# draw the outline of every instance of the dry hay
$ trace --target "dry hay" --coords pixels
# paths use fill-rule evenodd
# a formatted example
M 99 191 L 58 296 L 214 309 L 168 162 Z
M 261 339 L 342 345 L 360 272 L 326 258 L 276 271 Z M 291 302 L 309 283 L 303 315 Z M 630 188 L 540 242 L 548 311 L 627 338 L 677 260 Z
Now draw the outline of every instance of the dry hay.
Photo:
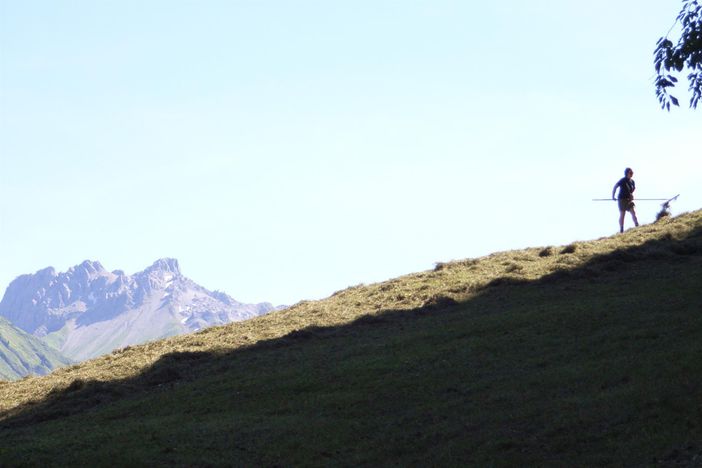
M 332 327 L 350 323 L 362 317 L 368 318 L 388 311 L 435 310 L 468 300 L 486 288 L 502 283 L 506 286 L 539 279 L 557 273 L 566 274 L 586 265 L 596 257 L 641 246 L 653 240 L 672 239 L 680 240 L 702 229 L 702 210 L 673 218 L 665 217 L 660 221 L 620 235 L 558 247 L 534 248 L 495 253 L 481 258 L 437 263 L 435 269 L 407 275 L 381 283 L 355 286 L 337 292 L 329 298 L 317 301 L 302 301 L 287 309 L 245 321 L 207 329 L 200 332 L 122 349 L 101 357 L 66 368 L 58 369 L 48 376 L 27 378 L 11 383 L 0 383 L 0 420 L 9 415 L 12 409 L 32 401 L 37 402 L 50 393 L 76 387 L 87 381 L 104 382 L 132 378 L 144 372 L 167 354 L 205 352 L 218 354 L 253 345 L 261 341 L 276 339 L 309 327 Z
M 660 221 L 663 218 L 670 216 L 670 212 L 668 206 L 664 205 L 663 205 L 662 209 L 657 213 L 656 218 L 656 222 Z

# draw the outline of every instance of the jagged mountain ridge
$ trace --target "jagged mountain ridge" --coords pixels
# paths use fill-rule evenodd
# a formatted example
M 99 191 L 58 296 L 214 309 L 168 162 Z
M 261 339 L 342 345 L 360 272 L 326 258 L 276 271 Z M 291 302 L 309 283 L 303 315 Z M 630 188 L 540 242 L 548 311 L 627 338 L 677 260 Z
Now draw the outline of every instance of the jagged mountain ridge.
M 17 327 L 45 341 L 72 359 L 83 360 L 109 352 L 117 348 L 194 331 L 211 326 L 254 317 L 275 309 L 270 303 L 244 304 L 219 291 L 209 291 L 183 275 L 176 259 L 167 258 L 158 260 L 141 272 L 129 276 L 120 270 L 108 271 L 99 262 L 87 260 L 59 274 L 51 267 L 16 278 L 8 287 L 0 304 L 0 314 Z

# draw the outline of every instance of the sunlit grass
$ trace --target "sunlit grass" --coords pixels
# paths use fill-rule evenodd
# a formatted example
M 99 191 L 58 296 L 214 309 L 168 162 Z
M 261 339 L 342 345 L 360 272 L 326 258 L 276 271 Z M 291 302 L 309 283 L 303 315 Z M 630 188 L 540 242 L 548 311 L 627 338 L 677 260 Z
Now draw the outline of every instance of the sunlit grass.
M 702 212 L 694 212 L 598 240 L 496 253 L 482 258 L 437 263 L 434 269 L 375 284 L 349 287 L 322 301 L 305 301 L 266 316 L 122 350 L 42 377 L 0 384 L 0 412 L 10 428 L 0 429 L 0 438 L 11 435 L 17 447 L 4 453 L 42 448 L 49 456 L 78 433 L 86 445 L 82 458 L 92 445 L 106 445 L 91 462 L 108 453 L 129 453 L 139 463 L 176 459 L 181 464 L 230 462 L 234 451 L 223 433 L 236 435 L 241 459 L 256 464 L 322 464 L 324 459 L 347 463 L 434 462 L 451 464 L 471 460 L 553 462 L 559 455 L 576 457 L 578 447 L 590 447 L 589 461 L 606 464 L 608 447 L 622 461 L 645 449 L 665 458 L 665 447 L 695 456 L 700 445 L 688 450 L 683 433 L 702 434 L 699 423 L 690 427 L 669 420 L 686 412 L 702 410 L 700 377 L 702 322 L 692 311 L 700 309 Z M 220 448 L 204 456 L 196 450 L 200 436 Z M 139 447 L 138 439 L 153 436 L 155 448 Z M 47 438 L 23 435 L 29 427 Z M 55 433 L 65 433 L 67 438 L 49 439 Z M 94 430 L 109 427 L 110 436 Z
M 106 381 L 133 377 L 167 353 L 201 351 L 222 352 L 283 336 L 293 331 L 311 326 L 334 326 L 349 323 L 364 315 L 384 311 L 413 309 L 424 306 L 441 296 L 463 302 L 496 279 L 535 280 L 558 271 L 577 269 L 596 256 L 641 245 L 650 240 L 684 238 L 691 230 L 700 225 L 701 212 L 695 212 L 628 231 L 624 234 L 592 241 L 575 242 L 567 246 L 547 248 L 553 253 L 544 256 L 542 247 L 496 253 L 480 258 L 437 263 L 435 270 L 411 274 L 377 284 L 352 286 L 320 301 L 303 301 L 287 309 L 249 320 L 212 328 L 196 333 L 118 350 L 108 355 L 70 367 L 57 370 L 47 377 L 28 377 L 12 384 L 0 384 L 0 412 L 32 400 L 40 399 L 50 391 L 67 387 L 75 379 Z

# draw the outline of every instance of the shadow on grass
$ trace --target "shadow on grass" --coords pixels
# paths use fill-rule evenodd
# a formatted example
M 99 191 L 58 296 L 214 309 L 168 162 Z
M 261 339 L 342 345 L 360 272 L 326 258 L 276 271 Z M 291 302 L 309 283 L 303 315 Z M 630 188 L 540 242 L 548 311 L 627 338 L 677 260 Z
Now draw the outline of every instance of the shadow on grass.
M 256 365 L 252 358 L 260 353 L 277 353 L 281 356 L 275 360 L 281 365 L 286 365 L 287 351 L 313 343 L 347 342 L 366 335 L 371 330 L 383 329 L 384 336 L 390 336 L 403 328 L 422 328 L 426 319 L 451 318 L 452 314 L 497 314 L 496 308 L 484 309 L 484 304 L 492 304 L 491 300 L 507 297 L 517 288 L 532 288 L 536 291 L 559 289 L 564 291 L 579 287 L 583 282 L 616 281 L 631 274 L 654 276 L 669 271 L 666 266 L 680 268 L 689 262 L 691 268 L 702 269 L 702 227 L 698 227 L 683 239 L 666 238 L 650 241 L 640 246 L 619 250 L 595 257 L 581 267 L 560 270 L 536 280 L 528 281 L 515 276 L 499 277 L 478 291 L 469 301 L 459 302 L 450 297 L 436 296 L 427 301 L 422 307 L 408 310 L 389 310 L 365 315 L 346 325 L 331 327 L 309 327 L 294 331 L 282 337 L 221 353 L 203 352 L 185 352 L 166 354 L 136 377 L 106 382 L 75 380 L 67 387 L 50 393 L 45 399 L 29 403 L 0 414 L 0 430 L 8 430 L 79 414 L 119 400 L 132 398 L 154 391 L 165 391 L 182 383 L 194 381 L 236 368 L 247 371 L 240 363 L 247 362 L 251 367 Z M 577 252 L 577 244 L 561 249 L 544 250 L 540 255 L 570 255 Z

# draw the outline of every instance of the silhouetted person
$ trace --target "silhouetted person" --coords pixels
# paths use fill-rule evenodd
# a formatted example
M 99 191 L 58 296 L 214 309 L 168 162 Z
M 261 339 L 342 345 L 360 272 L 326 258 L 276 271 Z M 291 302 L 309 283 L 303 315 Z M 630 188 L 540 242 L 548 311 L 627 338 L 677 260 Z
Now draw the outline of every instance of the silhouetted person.
M 630 212 L 635 225 L 638 226 L 639 224 L 636 216 L 633 192 L 635 191 L 635 183 L 633 179 L 633 170 L 630 168 L 626 168 L 624 172 L 625 176 L 618 181 L 613 187 L 612 196 L 613 200 L 618 200 L 618 205 L 620 213 L 619 219 L 620 233 L 624 231 L 624 220 L 626 211 Z M 619 189 L 618 197 L 615 199 L 615 192 Z

